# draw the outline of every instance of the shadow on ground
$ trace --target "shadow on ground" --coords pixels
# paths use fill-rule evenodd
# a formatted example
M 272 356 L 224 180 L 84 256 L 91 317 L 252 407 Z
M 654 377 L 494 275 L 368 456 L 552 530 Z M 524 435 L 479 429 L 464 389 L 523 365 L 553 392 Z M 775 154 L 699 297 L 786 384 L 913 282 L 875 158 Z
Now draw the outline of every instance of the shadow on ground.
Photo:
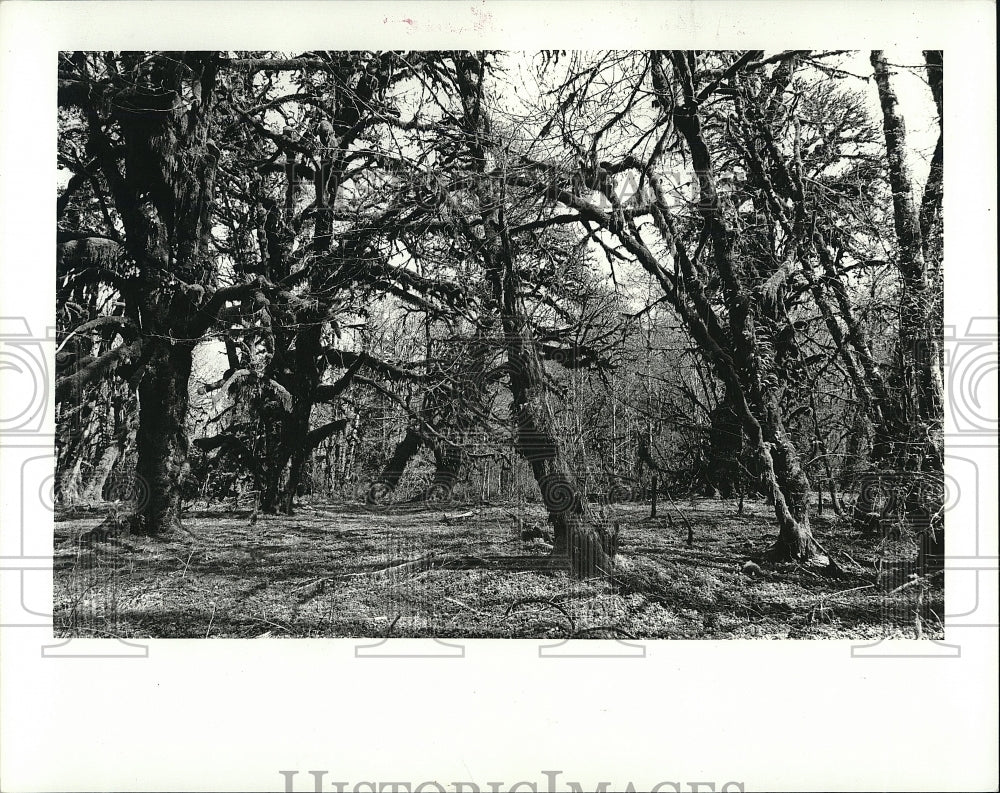
M 796 565 L 745 566 L 772 542 L 772 517 L 764 503 L 748 503 L 742 516 L 731 502 L 702 499 L 678 507 L 694 530 L 691 544 L 678 516 L 648 518 L 649 505 L 625 504 L 610 508 L 624 527 L 615 573 L 607 580 L 577 583 L 549 563 L 549 548 L 542 540 L 523 541 L 511 513 L 543 525 L 540 506 L 428 504 L 371 509 L 355 504 L 307 504 L 293 516 L 262 516 L 205 509 L 188 511 L 185 526 L 192 534 L 163 541 L 129 535 L 87 545 L 73 539 L 104 520 L 107 510 L 63 512 L 56 519 L 54 618 L 56 636 L 185 637 L 487 637 L 498 638 L 605 637 L 666 638 L 819 638 L 942 637 L 943 579 L 914 573 L 911 547 L 884 548 L 832 521 L 816 518 L 816 533 L 842 570 L 836 577 Z

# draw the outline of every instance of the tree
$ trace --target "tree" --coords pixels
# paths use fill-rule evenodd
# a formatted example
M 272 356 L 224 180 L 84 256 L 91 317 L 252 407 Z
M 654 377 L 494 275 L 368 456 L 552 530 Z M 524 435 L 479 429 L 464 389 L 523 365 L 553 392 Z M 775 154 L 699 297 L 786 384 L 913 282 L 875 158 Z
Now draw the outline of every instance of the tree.
M 808 524 L 808 499 L 810 485 L 798 453 L 786 429 L 779 402 L 780 389 L 773 341 L 759 325 L 760 293 L 750 288 L 734 259 L 734 235 L 726 219 L 700 109 L 727 82 L 746 70 L 762 68 L 759 52 L 745 52 L 715 74 L 705 69 L 696 70 L 694 53 L 656 51 L 645 56 L 626 106 L 594 135 L 589 146 L 575 144 L 577 151 L 590 151 L 581 182 L 612 208 L 608 213 L 564 181 L 553 180 L 554 170 L 540 163 L 531 182 L 539 192 L 576 211 L 581 223 L 596 225 L 614 235 L 621 247 L 655 278 L 730 395 L 772 495 L 780 534 L 771 551 L 773 558 L 811 560 L 820 556 Z M 596 160 L 599 138 L 633 110 L 639 84 L 648 74 L 659 112 L 658 121 L 667 128 L 645 162 L 630 154 L 617 163 Z M 691 162 L 698 188 L 693 252 L 689 252 L 673 214 L 668 186 L 664 178 L 666 141 L 675 132 Z M 634 192 L 627 204 L 620 199 L 614 177 L 631 170 L 648 178 L 654 192 L 650 203 L 641 204 L 642 192 Z M 665 249 L 662 256 L 653 250 L 635 220 L 650 213 Z M 563 88 L 577 98 L 586 88 L 583 78 Z M 721 303 L 714 306 L 708 290 L 720 289 Z M 712 271 L 700 262 L 703 253 L 711 257 Z M 578 70 L 577 75 L 593 75 L 595 70 Z M 789 52 L 771 63 L 795 57 Z
M 903 472 L 919 477 L 926 471 L 932 480 L 913 482 L 902 506 L 907 513 L 925 517 L 929 506 L 934 522 L 924 527 L 925 549 L 938 558 L 943 552 L 943 538 L 935 538 L 935 528 L 943 499 L 943 418 L 941 373 L 939 367 L 943 334 L 925 253 L 929 248 L 922 235 L 931 231 L 940 212 L 943 141 L 939 135 L 923 202 L 917 201 L 907 160 L 905 124 L 898 111 L 898 102 L 890 78 L 884 51 L 872 50 L 871 57 L 882 110 L 890 183 L 892 190 L 894 228 L 898 245 L 897 262 L 901 283 L 899 309 L 899 357 L 898 362 L 900 422 L 906 427 L 906 434 L 897 440 L 895 459 Z M 943 104 L 942 75 L 943 60 L 933 52 L 928 59 L 930 83 L 940 118 Z
M 554 531 L 554 555 L 568 554 L 571 574 L 580 578 L 610 573 L 610 539 L 595 526 L 585 499 L 569 469 L 559 447 L 553 411 L 536 340 L 520 306 L 519 285 L 509 215 L 511 205 L 505 193 L 509 184 L 503 177 L 504 154 L 492 126 L 485 87 L 487 54 L 464 52 L 452 56 L 453 76 L 461 104 L 461 121 L 466 143 L 465 153 L 472 174 L 473 190 L 465 197 L 480 225 L 478 232 L 462 214 L 455 218 L 469 244 L 476 250 L 488 282 L 505 343 L 516 449 L 530 466 Z
M 62 372 L 57 388 L 75 390 L 125 363 L 136 386 L 139 404 L 136 476 L 149 497 L 131 524 L 134 531 L 163 535 L 180 527 L 180 482 L 187 465 L 188 441 L 185 428 L 192 349 L 230 293 L 217 287 L 217 272 L 209 248 L 215 177 L 220 153 L 212 138 L 218 108 L 219 64 L 215 52 L 179 53 L 73 53 L 60 56 L 59 106 L 79 109 L 87 131 L 86 149 L 111 198 L 114 214 L 106 207 L 107 233 L 121 246 L 110 256 L 98 255 L 94 246 L 79 246 L 65 276 L 72 281 L 96 280 L 116 290 L 124 304 L 124 313 L 115 320 L 123 342 L 92 361 L 76 361 L 72 369 Z

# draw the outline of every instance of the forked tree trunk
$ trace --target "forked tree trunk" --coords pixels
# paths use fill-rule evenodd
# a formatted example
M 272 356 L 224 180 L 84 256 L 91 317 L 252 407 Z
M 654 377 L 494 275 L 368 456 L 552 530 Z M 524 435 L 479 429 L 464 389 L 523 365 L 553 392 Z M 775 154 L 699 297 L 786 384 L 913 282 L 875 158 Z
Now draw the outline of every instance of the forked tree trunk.
M 284 350 L 293 359 L 287 362 L 277 355 L 272 359 L 271 374 L 293 396 L 292 412 L 281 420 L 281 442 L 271 465 L 266 501 L 268 509 L 281 507 L 286 514 L 292 514 L 295 494 L 299 488 L 312 447 L 308 444 L 312 411 L 318 401 L 318 391 L 327 368 L 322 329 L 334 316 L 332 308 L 337 292 L 349 282 L 355 265 L 348 257 L 339 261 L 340 271 L 337 278 L 331 281 L 331 268 L 312 266 L 308 277 L 309 293 L 316 303 L 304 309 L 284 308 L 295 316 L 294 353 Z M 346 83 L 356 76 L 352 91 L 333 95 L 332 117 L 323 119 L 318 126 L 317 166 L 314 178 L 315 199 L 313 237 L 307 247 L 310 256 L 317 259 L 330 255 L 338 230 L 333 217 L 342 179 L 350 161 L 348 150 L 358 127 L 359 113 L 374 113 L 381 82 L 359 65 L 354 75 L 337 74 Z M 295 149 L 286 148 L 286 190 L 283 222 L 273 205 L 272 223 L 263 235 L 269 246 L 268 261 L 272 278 L 287 278 L 292 238 L 288 231 L 294 217 L 297 185 Z M 291 363 L 291 374 L 286 374 L 285 366 Z

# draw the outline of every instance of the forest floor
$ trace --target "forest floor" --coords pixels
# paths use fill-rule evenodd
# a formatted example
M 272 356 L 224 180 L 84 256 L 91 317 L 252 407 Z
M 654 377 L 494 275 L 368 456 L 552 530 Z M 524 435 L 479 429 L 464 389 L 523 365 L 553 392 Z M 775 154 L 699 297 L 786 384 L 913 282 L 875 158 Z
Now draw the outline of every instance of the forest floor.
M 380 509 L 344 503 L 304 503 L 293 516 L 267 516 L 209 508 L 188 510 L 184 526 L 192 533 L 165 542 L 132 535 L 82 545 L 74 539 L 106 518 L 109 509 L 65 511 L 56 516 L 54 618 L 56 635 L 170 638 L 332 637 L 639 638 L 942 638 L 943 576 L 918 576 L 915 549 L 899 541 L 888 547 L 842 526 L 831 513 L 813 519 L 814 532 L 839 565 L 838 574 L 792 564 L 747 564 L 765 551 L 774 536 L 773 515 L 765 503 L 748 501 L 741 516 L 734 502 L 704 499 L 659 506 L 660 517 L 649 518 L 649 504 L 616 504 L 607 509 L 623 530 L 612 579 L 581 583 L 545 566 L 549 547 L 540 539 L 523 540 L 515 515 L 540 527 L 544 522 L 541 505 L 402 504 Z

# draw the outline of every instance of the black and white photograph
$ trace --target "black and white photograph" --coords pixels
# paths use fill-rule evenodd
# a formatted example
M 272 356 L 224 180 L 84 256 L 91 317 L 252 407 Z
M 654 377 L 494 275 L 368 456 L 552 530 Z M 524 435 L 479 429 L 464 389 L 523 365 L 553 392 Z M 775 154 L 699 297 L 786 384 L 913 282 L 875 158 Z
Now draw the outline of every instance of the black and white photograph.
M 0 8 L 0 689 L 0 789 L 16 791 L 564 791 L 993 790 L 997 789 L 998 499 L 995 5 L 977 0 L 674 2 L 572 0 L 3 2 Z
M 67 51 L 59 54 L 57 269 L 55 628 L 64 636 L 173 637 L 803 638 L 943 637 L 945 506 L 942 385 L 943 54 L 940 50 L 398 51 Z

